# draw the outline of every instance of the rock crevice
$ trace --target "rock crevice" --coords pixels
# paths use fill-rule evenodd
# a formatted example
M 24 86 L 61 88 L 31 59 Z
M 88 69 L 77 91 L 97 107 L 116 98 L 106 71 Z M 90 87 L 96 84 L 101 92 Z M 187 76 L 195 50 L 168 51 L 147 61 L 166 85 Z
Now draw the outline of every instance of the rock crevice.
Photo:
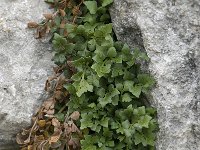
M 199 48 L 200 50 L 200 2 L 195 0 L 172 0 L 168 1 L 160 0 L 147 0 L 143 1 L 137 0 L 114 0 L 114 4 L 110 10 L 115 32 L 119 40 L 126 42 L 133 47 L 137 46 L 137 36 L 142 39 L 144 48 L 151 60 L 149 65 L 149 69 L 157 81 L 157 85 L 152 91 L 153 98 L 150 102 L 157 108 L 158 114 L 158 120 L 160 128 L 157 138 L 157 144 L 156 146 L 158 150 L 196 150 L 200 149 L 199 139 L 200 135 L 200 128 L 199 124 L 200 113 L 199 102 L 200 94 L 199 90 L 200 82 L 199 84 L 200 74 L 200 59 L 199 57 L 200 53 Z M 132 32 L 135 27 L 141 31 L 141 36 Z

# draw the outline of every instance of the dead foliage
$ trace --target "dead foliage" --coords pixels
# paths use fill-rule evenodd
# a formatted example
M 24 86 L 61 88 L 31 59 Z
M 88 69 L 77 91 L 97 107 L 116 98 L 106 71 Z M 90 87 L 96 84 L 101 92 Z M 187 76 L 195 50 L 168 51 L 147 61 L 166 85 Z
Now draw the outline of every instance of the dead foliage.
M 70 115 L 64 117 L 64 121 L 60 121 L 56 118 L 55 113 L 56 112 L 55 105 L 58 103 L 62 104 L 64 101 L 65 105 L 69 99 L 69 95 L 67 91 L 63 88 L 63 84 L 70 82 L 69 80 L 64 77 L 62 70 L 66 67 L 73 69 L 68 65 L 63 66 L 54 68 L 54 75 L 48 78 L 45 85 L 45 90 L 53 94 L 46 100 L 45 100 L 42 105 L 38 112 L 32 117 L 32 126 L 28 129 L 23 129 L 22 132 L 17 135 L 16 140 L 19 145 L 21 145 L 21 150 L 44 150 L 55 149 L 59 148 L 59 150 L 66 150 L 64 149 L 73 150 L 80 150 L 80 140 L 83 136 L 79 128 L 75 125 L 75 121 L 79 119 L 80 114 L 77 110 Z M 59 110 L 59 114 L 61 112 L 68 108 L 64 107 Z
M 27 129 L 23 129 L 22 132 L 17 135 L 16 139 L 17 143 L 21 146 L 21 150 L 48 150 L 52 149 L 67 150 L 80 150 L 80 141 L 83 137 L 82 133 L 75 123 L 80 117 L 80 112 L 76 111 L 71 114 L 65 115 L 63 119 L 59 119 L 58 115 L 61 114 L 63 115 L 68 113 L 62 113 L 63 111 L 67 112 L 67 104 L 70 96 L 68 92 L 63 86 L 63 84 L 68 83 L 72 81 L 64 76 L 63 70 L 66 69 L 73 75 L 76 71 L 71 62 L 72 60 L 69 58 L 65 65 L 54 67 L 54 75 L 50 76 L 46 81 L 45 85 L 45 89 L 51 96 L 46 100 L 43 103 L 36 114 L 32 118 L 32 123 L 31 127 Z M 28 28 L 35 28 L 36 32 L 35 38 L 41 38 L 50 32 L 54 33 L 53 29 L 62 30 L 64 36 L 68 35 L 65 25 L 69 23 L 75 24 L 77 18 L 81 13 L 79 9 L 81 4 L 83 3 L 83 0 L 79 0 L 75 3 L 70 0 L 52 1 L 46 0 L 47 3 L 49 3 L 50 7 L 56 10 L 54 13 L 47 13 L 43 14 L 44 20 L 40 23 L 33 22 L 29 22 L 27 25 Z M 70 19 L 66 17 L 66 8 L 71 9 L 72 15 Z M 55 109 L 57 105 L 63 106 L 60 108 Z

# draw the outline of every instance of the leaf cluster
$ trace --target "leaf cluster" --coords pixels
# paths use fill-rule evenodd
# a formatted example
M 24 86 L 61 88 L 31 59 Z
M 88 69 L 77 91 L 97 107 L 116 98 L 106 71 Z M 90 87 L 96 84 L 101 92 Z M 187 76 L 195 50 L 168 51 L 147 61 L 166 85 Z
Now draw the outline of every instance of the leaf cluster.
M 154 149 L 155 136 L 155 132 L 157 128 L 156 117 L 156 113 L 155 109 L 145 104 L 145 96 L 148 92 L 155 82 L 151 76 L 141 71 L 139 62 L 148 60 L 146 54 L 141 52 L 137 49 L 131 50 L 128 45 L 116 40 L 113 30 L 108 9 L 113 0 L 89 0 L 85 1 L 61 0 L 45 0 L 55 8 L 56 13 L 49 15 L 44 15 L 46 19 L 43 24 L 30 23 L 28 27 L 42 29 L 46 28 L 54 34 L 52 41 L 55 55 L 53 59 L 56 64 L 62 68 L 61 71 L 64 76 L 65 82 L 62 82 L 62 92 L 68 92 L 62 97 L 62 101 L 56 100 L 54 105 L 57 110 L 53 114 L 52 120 L 57 118 L 58 122 L 64 125 L 72 123 L 76 128 L 75 137 L 70 134 L 64 147 L 71 149 L 96 150 L 117 150 L 128 149 L 149 150 Z M 62 134 L 55 140 L 47 143 L 59 143 L 67 133 L 65 128 L 61 128 Z M 75 115 L 75 119 L 67 120 L 73 122 L 66 122 L 66 117 L 70 119 L 69 114 L 75 114 L 80 113 L 80 118 Z M 76 140 L 72 143 L 73 147 L 69 147 L 70 142 L 75 138 Z M 49 86 L 48 81 L 46 86 Z

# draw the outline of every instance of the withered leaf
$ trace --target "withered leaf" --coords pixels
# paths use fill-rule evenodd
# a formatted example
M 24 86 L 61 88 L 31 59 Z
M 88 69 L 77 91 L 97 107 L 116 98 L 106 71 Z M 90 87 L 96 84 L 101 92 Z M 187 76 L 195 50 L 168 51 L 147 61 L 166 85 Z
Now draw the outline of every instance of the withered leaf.
M 74 6 L 74 8 L 72 10 L 73 15 L 78 15 L 80 12 L 80 8 L 78 6 Z
M 60 147 L 62 143 L 59 141 L 55 142 L 56 143 L 52 142 L 51 144 L 51 148 L 55 149 Z
M 51 28 L 48 26 L 46 26 L 46 32 L 44 33 L 48 34 L 50 32 Z
M 28 150 L 33 150 L 33 145 L 28 145 L 28 149 L 27 147 Z
M 52 120 L 52 124 L 53 126 L 58 128 L 59 126 L 60 128 L 60 121 L 59 123 L 58 119 L 54 118 Z
M 63 35 L 65 38 L 68 34 L 67 30 L 65 29 L 63 33 Z
M 80 131 L 77 127 L 73 122 L 69 121 L 69 122 L 67 125 L 66 123 L 64 127 L 66 128 L 66 133 L 68 134 L 78 132 L 76 133 L 80 133 Z
M 53 115 L 55 112 L 55 110 L 54 109 L 50 109 L 48 110 L 44 110 L 45 113 L 49 115 Z
M 70 116 L 71 119 L 74 120 L 78 120 L 80 116 L 80 113 L 78 111 L 74 111 Z
M 45 140 L 43 135 L 39 135 L 34 137 L 34 142 L 37 142 L 35 143 L 40 142 L 44 140 Z
M 37 28 L 39 26 L 38 23 L 34 22 L 30 22 L 27 24 L 28 28 Z
M 64 17 L 66 15 L 65 10 L 61 9 L 59 9 L 59 12 L 62 17 Z
M 65 27 L 65 23 L 61 22 L 60 27 L 62 29 L 66 28 Z
M 36 150 L 48 150 L 49 149 L 47 144 L 48 142 L 48 140 L 45 140 L 43 141 L 37 145 L 37 146 Z
M 22 129 L 22 130 L 21 134 L 24 135 L 25 135 L 29 134 L 30 130 L 31 129 L 25 130 L 27 129 Z
M 44 101 L 45 102 L 41 105 L 44 106 L 45 109 L 48 110 L 54 108 L 55 103 L 54 98 L 49 98 L 48 100 Z
M 47 13 L 42 15 L 48 20 L 54 19 L 53 18 L 53 14 L 49 13 Z
M 80 141 L 76 138 L 72 138 L 68 141 L 68 145 L 74 149 L 80 148 Z
M 36 123 L 40 126 L 38 127 L 44 127 L 46 125 L 46 121 L 44 120 L 40 120 Z
M 49 142 L 49 144 L 54 143 L 58 141 L 62 132 L 61 130 L 56 130 L 58 131 L 54 132 L 54 134 L 50 137 Z
M 20 134 L 17 134 L 16 138 L 16 142 L 21 145 L 24 144 L 25 139 L 26 139 L 28 138 L 24 136 L 19 133 Z

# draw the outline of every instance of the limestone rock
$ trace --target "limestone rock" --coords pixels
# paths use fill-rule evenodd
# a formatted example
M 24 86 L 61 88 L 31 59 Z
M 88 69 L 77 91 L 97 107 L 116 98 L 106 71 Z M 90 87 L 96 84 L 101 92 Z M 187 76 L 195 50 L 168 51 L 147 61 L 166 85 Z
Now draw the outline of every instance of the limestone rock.
M 157 150 L 200 150 L 200 81 L 200 4 L 200 0 L 119 0 L 114 0 L 114 4 L 110 10 L 114 28 L 118 38 L 119 39 L 126 42 L 133 47 L 140 47 L 141 49 L 145 49 L 151 60 L 149 65 L 149 69 L 157 81 L 157 86 L 153 89 L 152 94 L 153 98 L 150 102 L 158 109 L 158 119 L 160 130 L 157 137 Z
M 47 41 L 42 42 L 34 39 L 34 32 L 27 28 L 27 23 L 34 20 L 38 21 L 42 18 L 42 14 L 48 11 L 48 6 L 41 0 L 0 0 L 0 150 L 5 149 L 14 149 L 10 143 L 15 138 L 15 134 L 23 127 L 30 125 L 30 120 L 33 113 L 40 104 L 46 95 L 44 91 L 44 84 L 47 76 L 51 75 L 51 72 L 53 64 L 51 61 L 52 56 L 51 52 L 51 48 Z

